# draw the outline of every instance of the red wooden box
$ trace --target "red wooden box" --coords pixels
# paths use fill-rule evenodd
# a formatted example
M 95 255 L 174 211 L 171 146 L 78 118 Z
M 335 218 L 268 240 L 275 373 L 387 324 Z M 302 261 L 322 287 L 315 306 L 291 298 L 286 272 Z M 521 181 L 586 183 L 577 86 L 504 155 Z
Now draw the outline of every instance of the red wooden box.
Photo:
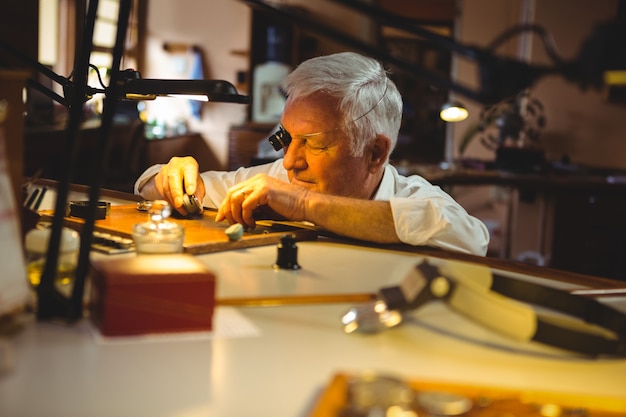
M 190 255 L 180 254 L 170 255 L 141 255 L 130 257 L 100 259 L 92 261 L 90 304 L 90 317 L 104 336 L 115 336 L 212 330 L 212 323 L 215 301 L 215 276 L 200 262 Z

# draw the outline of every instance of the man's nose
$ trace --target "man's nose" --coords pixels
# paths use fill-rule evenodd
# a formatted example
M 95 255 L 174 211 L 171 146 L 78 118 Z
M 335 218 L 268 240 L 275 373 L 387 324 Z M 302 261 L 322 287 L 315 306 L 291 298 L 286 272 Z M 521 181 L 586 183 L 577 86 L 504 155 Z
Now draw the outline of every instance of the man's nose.
M 284 153 L 283 165 L 286 170 L 301 170 L 306 169 L 307 166 L 305 154 L 305 146 L 297 140 L 292 140 L 292 142 L 285 148 Z

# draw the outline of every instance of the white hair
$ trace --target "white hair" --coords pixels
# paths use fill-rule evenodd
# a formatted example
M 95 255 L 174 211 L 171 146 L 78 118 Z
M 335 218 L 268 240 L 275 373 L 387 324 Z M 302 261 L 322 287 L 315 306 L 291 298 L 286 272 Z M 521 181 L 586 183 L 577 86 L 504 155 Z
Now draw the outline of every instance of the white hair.
M 354 156 L 361 156 L 368 144 L 372 142 L 377 134 L 383 134 L 391 139 L 390 154 L 396 144 L 402 118 L 402 97 L 380 62 L 374 59 L 352 52 L 343 52 L 310 59 L 301 63 L 285 80 L 284 89 L 290 99 L 298 99 L 320 92 L 337 99 L 345 128 L 351 142 L 351 151 Z

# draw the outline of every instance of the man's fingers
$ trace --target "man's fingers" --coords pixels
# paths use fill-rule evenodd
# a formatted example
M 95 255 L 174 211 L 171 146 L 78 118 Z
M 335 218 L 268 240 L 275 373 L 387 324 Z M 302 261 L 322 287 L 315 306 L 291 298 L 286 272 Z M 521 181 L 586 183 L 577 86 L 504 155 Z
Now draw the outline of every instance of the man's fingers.
M 169 190 L 173 205 L 177 209 L 183 206 L 183 188 L 182 179 L 178 172 L 174 171 L 168 175 L 168 182 Z
M 188 194 L 195 194 L 197 186 L 198 169 L 195 165 L 189 164 L 183 165 L 184 192 Z

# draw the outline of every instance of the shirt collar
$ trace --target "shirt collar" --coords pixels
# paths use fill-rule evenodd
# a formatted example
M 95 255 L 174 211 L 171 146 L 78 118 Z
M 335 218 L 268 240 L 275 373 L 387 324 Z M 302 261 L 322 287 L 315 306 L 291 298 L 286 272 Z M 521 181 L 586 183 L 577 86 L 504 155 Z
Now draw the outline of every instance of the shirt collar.
M 394 177 L 393 168 L 391 165 L 387 164 L 384 169 L 384 173 L 377 191 L 374 196 L 373 200 L 381 200 L 386 201 L 393 197 L 394 193 Z

